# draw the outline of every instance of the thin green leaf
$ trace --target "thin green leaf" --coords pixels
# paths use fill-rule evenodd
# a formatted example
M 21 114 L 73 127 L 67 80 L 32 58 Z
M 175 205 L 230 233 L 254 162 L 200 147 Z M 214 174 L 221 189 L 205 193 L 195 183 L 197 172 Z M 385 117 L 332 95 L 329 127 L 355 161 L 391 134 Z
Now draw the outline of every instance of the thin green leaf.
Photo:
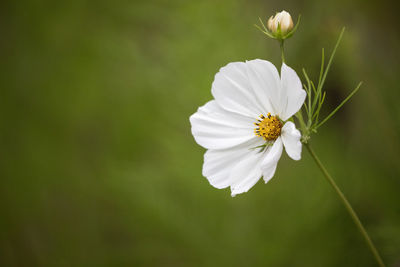
M 313 99 L 312 109 L 310 110 L 314 111 L 316 106 L 317 101 L 320 99 L 321 91 L 322 90 L 317 90 L 315 87 L 314 83 L 311 80 L 311 84 L 313 89 L 315 93 L 314 100 Z
M 321 64 L 320 75 L 319 74 L 318 88 L 320 88 L 320 87 L 322 76 L 324 72 L 324 59 L 325 61 L 324 54 L 324 48 L 322 48 Z M 322 90 L 322 87 L 321 88 Z
M 301 13 L 298 18 L 297 22 L 295 26 L 292 30 L 292 31 L 289 32 L 285 37 L 285 39 L 289 38 L 294 34 L 298 27 L 300 22 L 301 17 Z
M 349 96 L 344 99 L 341 104 L 332 111 L 324 120 L 315 127 L 315 129 L 317 129 L 321 126 L 327 121 L 343 106 L 358 90 L 362 84 L 362 82 L 360 82 L 356 88 L 349 94 Z
M 307 114 L 309 114 L 308 110 L 307 105 L 306 103 L 303 103 L 303 105 L 305 109 Z
M 276 39 L 276 37 L 271 34 L 265 26 L 264 23 L 263 23 L 261 18 L 259 16 L 259 20 L 263 28 L 262 29 L 259 25 L 255 24 L 253 25 L 263 33 L 268 36 L 274 39 Z
M 260 26 L 255 24 L 253 25 L 264 34 L 270 37 L 271 38 L 276 39 L 273 35 L 266 31 L 262 30 Z
M 334 57 L 337 49 L 340 43 L 344 33 L 345 29 L 345 27 L 343 27 L 338 39 L 334 48 L 331 55 L 328 63 L 321 81 L 319 84 L 319 90 L 322 90 L 323 85 L 325 81 L 326 77 L 328 73 Z
M 267 29 L 263 22 L 263 21 L 259 16 L 259 20 L 265 31 L 267 31 Z
M 318 107 L 316 111 L 313 116 L 313 121 L 315 118 L 317 123 L 318 119 L 319 113 L 325 99 L 326 93 L 325 91 L 322 95 L 322 97 L 318 104 Z
M 310 86 L 310 80 L 306 72 L 305 68 L 302 68 L 303 73 L 306 79 L 308 86 L 309 88 Z
M 255 24 L 254 25 L 255 27 L 263 33 L 266 34 L 266 33 L 259 25 Z
M 325 100 L 326 94 L 326 92 L 324 92 L 322 98 L 321 103 L 320 101 L 319 107 L 316 113 L 315 125 L 317 125 L 319 120 L 319 118 L 320 110 Z M 316 129 L 315 130 L 316 132 Z
M 260 151 L 257 152 L 259 153 L 265 150 L 267 146 L 268 147 L 273 145 L 274 144 L 270 142 L 266 142 L 265 144 L 258 146 L 250 148 L 250 150 L 254 150 L 260 148 Z
M 303 68 L 302 70 L 307 82 L 308 88 L 308 93 L 307 91 L 308 97 L 307 96 L 308 100 L 308 110 L 309 112 L 313 111 L 311 109 L 311 100 L 312 96 L 311 87 L 311 82 L 307 74 L 305 69 Z M 309 119 L 312 115 L 311 113 L 307 113 Z
M 313 82 L 310 80 L 311 85 L 315 95 L 317 95 L 317 91 L 315 86 Z
M 300 109 L 295 115 L 299 122 L 303 133 L 304 132 L 306 131 L 306 126 L 302 115 L 302 111 Z
M 303 87 L 307 93 L 308 95 L 308 89 L 307 85 L 303 83 Z

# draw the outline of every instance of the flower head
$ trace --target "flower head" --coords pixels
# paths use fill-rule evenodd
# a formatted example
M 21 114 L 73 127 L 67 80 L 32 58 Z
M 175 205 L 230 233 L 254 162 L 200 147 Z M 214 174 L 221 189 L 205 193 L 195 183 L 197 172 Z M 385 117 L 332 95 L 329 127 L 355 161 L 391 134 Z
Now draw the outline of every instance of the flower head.
M 290 14 L 287 12 L 283 10 L 275 15 L 275 16 L 276 17 L 272 16 L 269 18 L 267 26 L 270 31 L 275 34 L 279 34 L 279 30 L 282 35 L 283 35 L 292 30 L 294 25 Z
M 277 13 L 269 18 L 267 22 L 267 27 L 261 18 L 259 18 L 261 25 L 255 25 L 260 31 L 271 38 L 276 39 L 282 42 L 283 41 L 291 37 L 296 31 L 300 21 L 300 15 L 295 26 L 291 16 L 287 11 L 282 11 Z
M 219 188 L 231 187 L 232 196 L 248 191 L 262 176 L 266 183 L 273 177 L 284 146 L 288 156 L 295 160 L 300 160 L 302 145 L 300 139 L 301 135 L 292 121 L 286 121 L 295 114 L 301 107 L 307 94 L 302 88 L 301 82 L 295 71 L 286 65 L 282 64 L 281 77 L 274 65 L 267 61 L 257 59 L 251 61 L 231 63 L 224 67 L 216 74 L 212 87 L 212 93 L 215 99 L 210 101 L 200 108 L 190 118 L 193 136 L 198 144 L 208 149 L 204 156 L 203 174 L 214 187 Z

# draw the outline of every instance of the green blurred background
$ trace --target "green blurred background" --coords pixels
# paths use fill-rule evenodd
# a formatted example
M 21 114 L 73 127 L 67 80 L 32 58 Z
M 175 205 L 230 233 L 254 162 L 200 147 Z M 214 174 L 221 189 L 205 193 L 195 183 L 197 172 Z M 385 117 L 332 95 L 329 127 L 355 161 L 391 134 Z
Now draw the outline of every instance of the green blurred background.
M 400 266 L 400 99 L 399 72 L 400 64 L 398 14 L 394 1 L 321 1 L 317 0 L 251 1 L 206 0 L 202 1 L 165 0 L 153 1 L 37 1 L 2 1 L 0 21 L 1 80 L 0 97 L 0 266 L 376 266 L 367 246 L 337 197 L 305 150 L 301 161 L 295 163 L 285 155 L 279 163 L 276 175 L 266 186 L 261 181 L 248 193 L 231 198 L 229 190 L 215 190 L 201 174 L 204 149 L 195 143 L 190 132 L 189 116 L 211 98 L 210 88 L 215 73 L 229 62 L 260 58 L 280 64 L 278 44 L 266 38 L 252 26 L 260 17 L 265 18 L 284 8 L 296 19 L 300 13 L 303 19 L 297 32 L 286 44 L 287 63 L 299 72 L 304 66 L 315 80 L 319 67 L 321 47 L 331 51 L 342 26 L 348 27 L 327 81 L 327 103 L 323 114 L 334 108 L 361 80 L 365 83 L 353 99 L 312 138 L 312 145 L 353 205 L 389 266 Z

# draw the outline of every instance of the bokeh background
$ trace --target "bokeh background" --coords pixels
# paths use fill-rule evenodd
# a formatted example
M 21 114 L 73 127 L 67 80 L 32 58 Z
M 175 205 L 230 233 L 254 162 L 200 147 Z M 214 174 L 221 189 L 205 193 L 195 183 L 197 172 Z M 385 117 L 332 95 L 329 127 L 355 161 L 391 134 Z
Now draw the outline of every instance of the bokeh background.
M 328 114 L 362 79 L 363 87 L 349 103 L 311 139 L 313 147 L 350 200 L 389 266 L 400 266 L 400 100 L 399 71 L 400 64 L 398 14 L 394 1 L 336 0 L 229 1 L 225 0 L 184 1 L 174 0 L 123 1 L 67 1 L 2 1 L 0 45 L 1 62 L 0 115 L 0 266 L 376 266 L 361 236 L 335 194 L 305 150 L 301 161 L 295 163 L 285 155 L 279 163 L 276 175 L 266 186 L 261 181 L 248 193 L 231 198 L 229 190 L 215 190 L 201 174 L 204 149 L 195 143 L 190 132 L 189 116 L 211 98 L 210 87 L 217 69 L 230 62 L 258 58 L 267 59 L 280 66 L 279 44 L 262 35 L 254 26 L 260 16 L 264 19 L 285 8 L 296 19 L 300 13 L 303 19 L 297 32 L 286 44 L 287 63 L 299 72 L 304 66 L 315 80 L 319 69 L 321 48 L 330 53 L 342 27 L 348 26 L 326 84 L 327 102 L 322 114 Z

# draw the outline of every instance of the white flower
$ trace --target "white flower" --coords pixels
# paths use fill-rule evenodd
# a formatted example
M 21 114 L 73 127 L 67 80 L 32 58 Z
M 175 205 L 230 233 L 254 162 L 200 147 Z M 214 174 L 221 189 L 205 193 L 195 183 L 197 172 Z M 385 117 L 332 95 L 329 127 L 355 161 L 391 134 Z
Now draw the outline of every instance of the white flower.
M 208 102 L 190 117 L 192 128 L 192 133 L 197 143 L 207 149 L 204 157 L 203 174 L 213 186 L 220 189 L 231 186 L 232 196 L 246 192 L 262 177 L 266 183 L 273 177 L 278 161 L 281 157 L 283 146 L 291 159 L 297 160 L 301 158 L 302 145 L 300 141 L 301 134 L 295 127 L 294 123 L 287 120 L 291 117 L 301 108 L 306 96 L 299 78 L 294 70 L 283 63 L 281 70 L 281 77 L 273 64 L 264 60 L 257 59 L 252 61 L 230 63 L 224 67 L 216 74 L 212 87 L 212 93 L 215 99 Z

